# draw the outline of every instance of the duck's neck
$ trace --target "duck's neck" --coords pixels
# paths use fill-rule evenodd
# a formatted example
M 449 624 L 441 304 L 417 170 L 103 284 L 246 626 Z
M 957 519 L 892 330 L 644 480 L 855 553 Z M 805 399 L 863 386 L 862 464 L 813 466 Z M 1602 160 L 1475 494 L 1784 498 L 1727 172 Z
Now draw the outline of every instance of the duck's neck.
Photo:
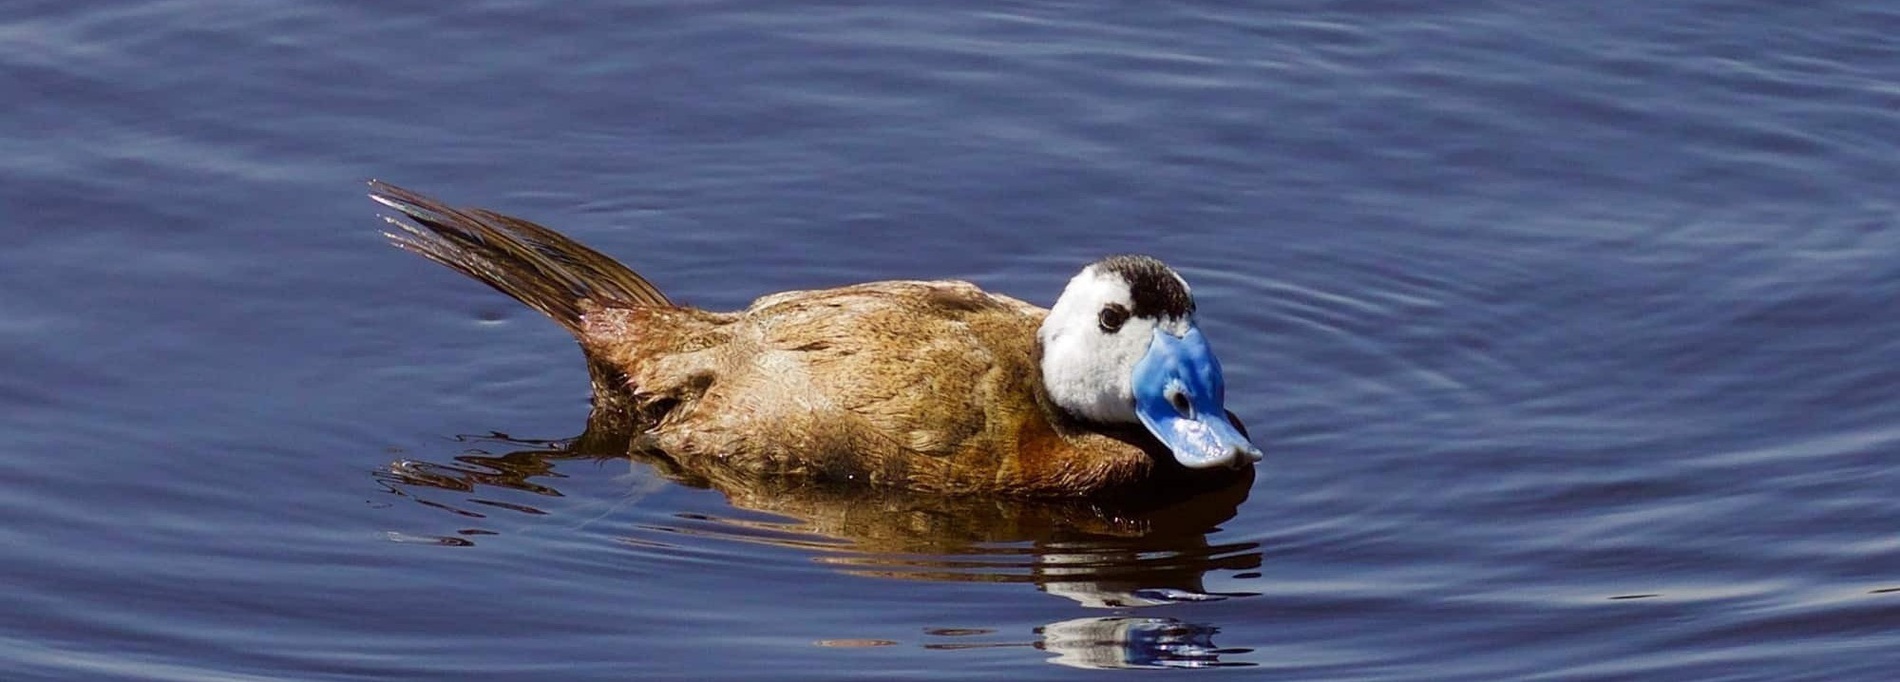
M 1133 408 L 1132 390 L 1126 378 L 1118 378 L 1085 363 L 1076 362 L 1072 353 L 1063 353 L 1062 339 L 1056 338 L 1053 355 L 1049 340 L 1045 334 L 1037 340 L 1036 357 L 1040 375 L 1037 385 L 1039 397 L 1053 410 L 1068 419 L 1083 423 L 1108 427 L 1139 424 Z
M 1130 378 L 1102 368 L 1098 363 L 1089 362 L 1072 344 L 1066 344 L 1060 336 L 1052 340 L 1046 336 L 1038 342 L 1038 364 L 1040 371 L 1040 384 L 1054 406 L 1073 418 L 1086 422 L 1107 425 L 1126 425 L 1139 423 L 1136 415 Z

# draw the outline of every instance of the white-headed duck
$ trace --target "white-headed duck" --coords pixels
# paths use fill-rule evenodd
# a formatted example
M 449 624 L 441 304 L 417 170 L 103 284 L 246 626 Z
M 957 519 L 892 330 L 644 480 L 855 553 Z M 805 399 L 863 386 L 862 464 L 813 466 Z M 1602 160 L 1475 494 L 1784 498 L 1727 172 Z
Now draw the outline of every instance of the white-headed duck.
M 547 315 L 576 336 L 589 366 L 595 404 L 589 432 L 605 428 L 624 434 L 629 447 L 661 454 L 684 468 L 717 477 L 801 476 L 945 493 L 1089 497 L 1176 483 L 1219 483 L 1250 475 L 1261 454 L 1224 406 L 1222 370 L 1199 328 L 1190 288 L 1178 274 L 1153 257 L 1116 255 L 1085 266 L 1048 310 L 959 281 L 888 281 L 767 295 L 740 312 L 713 312 L 675 305 L 650 282 L 614 260 L 535 223 L 480 209 L 459 209 L 387 183 L 371 182 L 371 198 L 401 214 L 389 217 L 393 244 L 470 276 Z

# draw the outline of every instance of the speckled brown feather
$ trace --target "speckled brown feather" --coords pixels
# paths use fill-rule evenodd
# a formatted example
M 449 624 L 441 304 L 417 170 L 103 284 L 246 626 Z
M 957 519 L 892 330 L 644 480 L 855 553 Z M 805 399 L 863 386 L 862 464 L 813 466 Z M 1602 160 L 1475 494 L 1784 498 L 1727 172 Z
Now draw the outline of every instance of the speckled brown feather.
M 1046 310 L 960 281 L 896 281 L 766 295 L 741 312 L 719 313 L 674 306 L 642 277 L 613 261 L 533 223 L 481 210 L 459 210 L 388 184 L 376 183 L 374 196 L 415 223 L 392 219 L 406 234 L 392 236 L 398 245 L 476 278 L 543 312 L 576 333 L 594 378 L 595 425 L 608 424 L 631 435 L 634 447 L 657 452 L 706 477 L 800 476 L 940 492 L 1048 496 L 1095 495 L 1123 490 L 1168 474 L 1184 476 L 1139 429 L 1102 432 L 1071 421 L 1052 405 L 1040 385 L 1036 332 Z

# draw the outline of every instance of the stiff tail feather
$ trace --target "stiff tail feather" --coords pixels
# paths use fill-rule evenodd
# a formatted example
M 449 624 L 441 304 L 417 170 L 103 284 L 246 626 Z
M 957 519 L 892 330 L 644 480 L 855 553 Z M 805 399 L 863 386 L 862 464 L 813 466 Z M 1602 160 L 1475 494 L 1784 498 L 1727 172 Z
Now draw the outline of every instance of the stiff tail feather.
M 465 274 L 504 293 L 551 318 L 578 336 L 587 302 L 601 306 L 672 305 L 655 286 L 619 262 L 558 233 L 534 223 L 482 209 L 457 209 L 434 199 L 388 183 L 372 180 L 370 198 L 400 213 L 384 219 L 399 230 L 384 233 L 393 245 Z
M 592 383 L 593 409 L 586 432 L 575 444 L 612 451 L 615 444 L 624 449 L 629 434 L 636 434 L 647 425 L 639 412 L 625 373 L 606 359 L 595 355 L 586 342 L 583 315 L 593 307 L 668 306 L 673 305 L 654 285 L 620 263 L 547 228 L 522 220 L 483 209 L 458 209 L 386 182 L 370 181 L 370 198 L 400 213 L 384 219 L 399 229 L 384 233 L 394 245 L 448 267 L 496 289 L 553 319 L 580 339 Z

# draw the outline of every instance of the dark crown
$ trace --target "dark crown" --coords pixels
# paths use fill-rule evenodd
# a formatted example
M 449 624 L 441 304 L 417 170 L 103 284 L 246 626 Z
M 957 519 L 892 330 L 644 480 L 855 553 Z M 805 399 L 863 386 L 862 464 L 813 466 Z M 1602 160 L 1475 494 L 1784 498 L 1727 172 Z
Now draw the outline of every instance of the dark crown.
M 1136 317 L 1157 318 L 1169 317 L 1182 318 L 1191 315 L 1195 309 L 1195 304 L 1188 290 L 1174 271 L 1157 259 L 1145 255 L 1129 254 L 1112 256 L 1097 261 L 1094 265 L 1102 271 L 1116 274 L 1128 284 L 1133 302 L 1132 315 Z

